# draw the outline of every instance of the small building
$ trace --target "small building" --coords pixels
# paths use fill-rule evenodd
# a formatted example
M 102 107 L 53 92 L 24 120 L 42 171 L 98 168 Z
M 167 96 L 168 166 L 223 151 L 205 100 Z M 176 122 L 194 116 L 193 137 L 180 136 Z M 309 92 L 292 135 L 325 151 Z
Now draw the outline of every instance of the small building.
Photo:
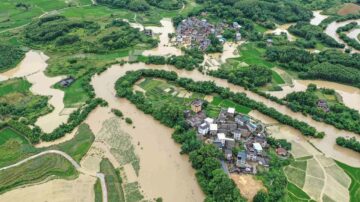
M 237 32 L 235 36 L 235 40 L 238 41 L 239 41 L 243 38 L 242 37 L 241 33 Z
M 253 142 L 253 147 L 258 154 L 261 154 L 263 150 L 263 149 L 260 143 L 255 142 L 254 144 Z
M 227 115 L 231 117 L 233 117 L 235 113 L 235 108 L 228 108 L 227 111 Z
M 259 159 L 258 157 L 258 161 L 259 165 L 261 165 L 265 167 L 269 167 L 269 160 L 265 158 L 260 157 Z
M 267 39 L 266 42 L 268 46 L 272 46 L 273 44 L 273 40 L 271 39 Z
M 206 135 L 209 131 L 209 125 L 206 123 L 202 123 L 198 128 L 198 133 L 202 135 Z
M 75 78 L 74 78 L 70 76 L 70 77 L 64 79 L 59 82 L 60 85 L 65 88 L 70 86 L 74 81 L 75 83 Z
M 235 140 L 230 138 L 226 138 L 225 141 L 225 148 L 231 150 L 235 147 Z
M 205 122 L 205 123 L 209 124 L 207 125 L 213 124 L 214 120 L 214 119 L 208 117 L 204 120 Z
M 238 22 L 233 22 L 233 28 L 239 30 L 242 26 L 237 23 Z
M 217 126 L 219 125 L 215 124 L 210 124 L 210 134 L 212 135 L 216 135 L 218 130 L 218 127 Z
M 317 106 L 323 110 L 325 112 L 329 112 L 330 110 L 328 105 L 326 101 L 322 99 L 320 99 L 319 101 L 318 99 Z
M 148 36 L 152 36 L 153 34 L 152 30 L 150 29 L 144 29 L 144 34 Z
M 221 145 L 225 146 L 225 143 L 226 137 L 224 133 L 218 133 L 217 136 L 217 140 L 218 140 L 223 144 Z
M 213 145 L 215 145 L 215 147 L 216 147 L 220 150 L 222 150 L 223 146 L 222 142 L 219 140 L 215 140 L 213 141 Z
M 233 160 L 232 159 L 232 155 L 233 157 L 232 152 L 233 151 L 229 149 L 225 149 L 224 153 L 225 155 L 225 159 L 229 161 Z
M 255 132 L 257 128 L 257 125 L 253 123 L 249 122 L 246 124 L 247 129 L 251 132 Z
M 235 122 L 241 126 L 243 126 L 248 122 L 250 121 L 250 118 L 247 116 L 237 115 L 235 118 Z
M 276 151 L 277 155 L 281 156 L 285 156 L 284 157 L 288 155 L 288 153 L 286 149 L 280 147 L 276 149 Z
M 247 155 L 246 151 L 240 151 L 239 153 L 238 151 L 237 157 L 236 166 L 242 168 L 244 168 L 246 164 L 247 156 Z
M 241 139 L 241 131 L 239 130 L 235 130 L 233 131 L 232 132 L 233 136 L 234 134 L 233 138 L 238 141 Z
M 202 109 L 203 101 L 199 99 L 195 99 L 197 100 L 192 101 L 191 106 L 192 111 L 194 111 L 196 113 L 200 112 Z

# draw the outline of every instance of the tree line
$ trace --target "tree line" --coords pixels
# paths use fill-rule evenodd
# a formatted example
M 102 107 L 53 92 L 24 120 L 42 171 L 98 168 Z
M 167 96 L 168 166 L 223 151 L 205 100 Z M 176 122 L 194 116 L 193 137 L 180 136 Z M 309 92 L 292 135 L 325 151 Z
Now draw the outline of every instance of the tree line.
M 340 146 L 353 150 L 360 153 L 360 142 L 356 140 L 356 138 L 355 137 L 349 138 L 348 139 L 343 137 L 339 137 L 337 138 L 336 139 L 336 143 Z

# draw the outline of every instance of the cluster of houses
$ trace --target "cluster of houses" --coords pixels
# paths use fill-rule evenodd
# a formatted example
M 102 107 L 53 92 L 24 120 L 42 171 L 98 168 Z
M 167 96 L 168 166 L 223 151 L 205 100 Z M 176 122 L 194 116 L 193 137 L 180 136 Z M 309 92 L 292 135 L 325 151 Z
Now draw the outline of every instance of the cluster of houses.
M 226 40 L 222 35 L 224 28 L 229 28 L 237 30 L 235 40 L 241 40 L 241 35 L 239 31 L 241 27 L 237 22 L 232 23 L 234 24 L 230 28 L 227 24 L 221 23 L 217 24 L 219 25 L 214 25 L 210 23 L 205 19 L 201 19 L 201 20 L 196 17 L 190 17 L 183 20 L 179 24 L 176 30 L 176 40 L 177 44 L 181 44 L 185 46 L 198 46 L 201 50 L 205 50 L 211 43 L 209 36 L 212 34 L 218 38 L 220 42 L 224 43 Z
M 197 129 L 198 137 L 205 141 L 206 143 L 213 144 L 217 147 L 224 153 L 225 159 L 222 163 L 225 171 L 230 172 L 256 174 L 258 165 L 265 168 L 269 167 L 269 159 L 267 155 L 267 150 L 269 146 L 266 139 L 267 135 L 264 125 L 251 119 L 250 117 L 236 112 L 235 108 L 223 108 L 216 119 L 207 117 L 202 109 L 203 101 L 198 99 L 192 101 L 190 110 L 185 111 L 185 117 L 188 124 L 192 127 Z M 285 149 L 279 150 L 279 155 L 285 156 L 289 155 Z M 234 151 L 238 151 L 235 154 Z

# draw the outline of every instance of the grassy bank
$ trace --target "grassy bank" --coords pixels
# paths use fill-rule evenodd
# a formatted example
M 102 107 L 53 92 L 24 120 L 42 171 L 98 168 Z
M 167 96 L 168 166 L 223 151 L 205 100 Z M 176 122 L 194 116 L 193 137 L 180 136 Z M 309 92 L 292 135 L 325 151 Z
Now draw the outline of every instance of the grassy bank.
M 72 157 L 78 162 L 80 162 L 81 158 L 86 154 L 95 138 L 93 134 L 88 125 L 82 123 L 79 128 L 74 138 L 70 140 L 60 144 L 46 148 L 37 148 L 30 144 L 22 135 L 10 128 L 5 128 L 0 131 L 0 167 L 10 165 L 28 157 L 41 152 L 47 150 L 51 149 L 64 151 Z
M 349 188 L 350 196 L 350 202 L 356 202 L 359 200 L 360 196 L 360 168 L 358 168 L 352 167 L 340 162 L 336 161 L 337 165 L 341 167 L 347 174 L 351 179 L 351 184 Z
M 105 175 L 105 180 L 107 188 L 108 194 L 108 201 L 111 202 L 121 202 L 125 201 L 125 197 L 124 192 L 122 185 L 122 179 L 121 179 L 119 171 L 114 168 L 114 167 L 108 159 L 103 159 L 100 164 L 100 172 L 104 173 Z

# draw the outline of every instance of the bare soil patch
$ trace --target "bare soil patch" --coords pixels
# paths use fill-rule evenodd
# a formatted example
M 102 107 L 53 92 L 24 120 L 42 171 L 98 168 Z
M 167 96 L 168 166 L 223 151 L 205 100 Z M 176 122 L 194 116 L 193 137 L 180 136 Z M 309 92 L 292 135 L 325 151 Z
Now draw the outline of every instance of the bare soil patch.
M 340 9 L 339 9 L 337 13 L 340 15 L 356 14 L 358 14 L 360 11 L 360 6 L 356 4 L 352 3 L 348 3 L 346 4 Z
M 237 186 L 240 190 L 241 194 L 250 201 L 252 201 L 253 198 L 259 190 L 264 189 L 265 189 L 261 181 L 254 179 L 254 176 L 250 175 L 245 175 L 231 174 L 231 178 L 233 179 Z

